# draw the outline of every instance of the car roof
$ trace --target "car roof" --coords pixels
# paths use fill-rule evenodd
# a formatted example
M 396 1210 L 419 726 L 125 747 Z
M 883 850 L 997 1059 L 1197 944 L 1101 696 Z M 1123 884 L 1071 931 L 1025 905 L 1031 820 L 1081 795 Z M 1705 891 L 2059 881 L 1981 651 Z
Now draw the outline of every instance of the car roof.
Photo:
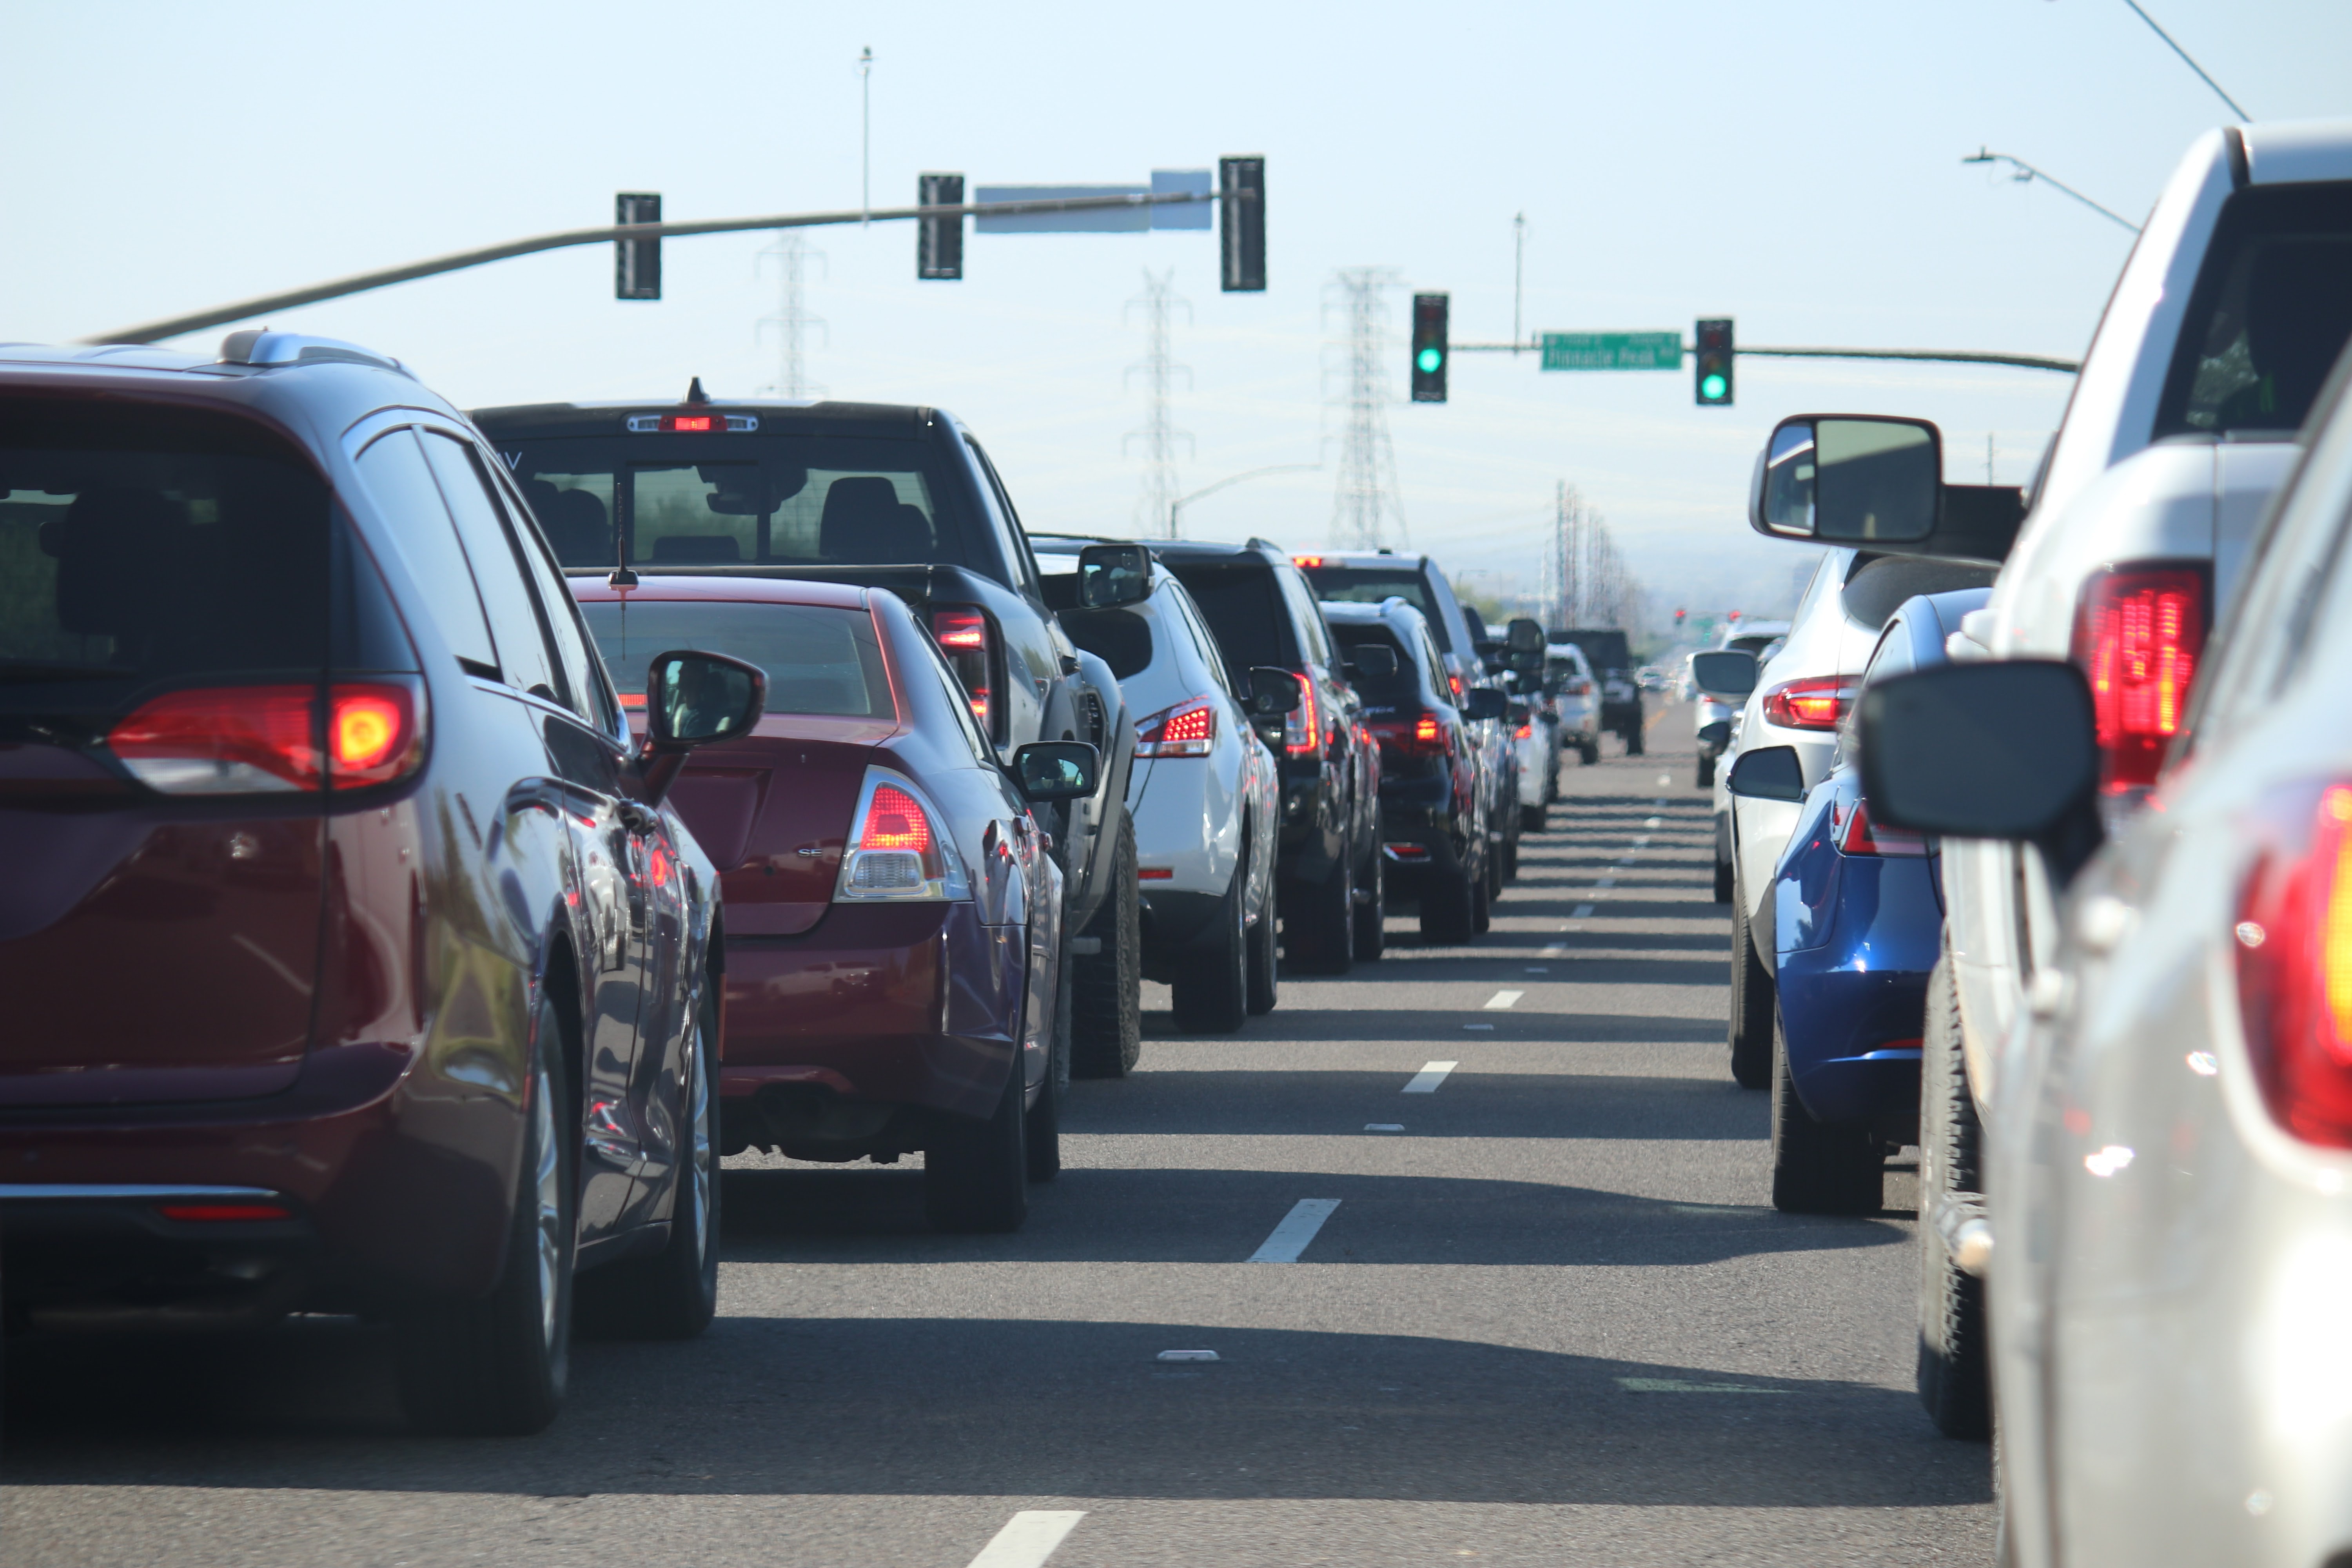
M 1391 551 L 1328 551 L 1300 552 L 1293 558 L 1297 563 L 1346 567 L 1388 566 L 1417 569 L 1431 564 L 1431 558 L 1425 554 L 1417 552 L 1408 554 Z
M 577 576 L 569 578 L 575 598 L 586 604 L 630 599 L 653 602 L 704 601 L 789 604 L 851 608 L 866 608 L 869 588 L 822 580 L 703 576 L 662 574 L 646 575 L 635 588 L 617 589 L 602 578 Z
M 1239 544 L 1208 541 L 1179 540 L 1149 542 L 1154 554 L 1173 563 L 1200 562 L 1219 559 L 1255 559 L 1271 562 L 1290 559 L 1280 547 L 1264 540 L 1255 538 Z
M 911 437 L 939 423 L 956 423 L 942 410 L 928 405 L 834 401 L 704 398 L 692 401 L 659 399 L 560 402 L 491 406 L 469 410 L 469 416 L 488 434 L 524 435 L 539 437 L 607 436 L 624 433 L 623 422 L 629 415 L 674 413 L 683 408 L 738 411 L 759 415 L 761 435 L 786 434 Z

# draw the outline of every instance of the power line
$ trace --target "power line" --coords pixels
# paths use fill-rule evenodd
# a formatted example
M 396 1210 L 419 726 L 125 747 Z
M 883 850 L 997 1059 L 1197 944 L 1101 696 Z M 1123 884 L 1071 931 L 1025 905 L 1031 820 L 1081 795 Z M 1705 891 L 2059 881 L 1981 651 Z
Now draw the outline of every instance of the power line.
M 2242 121 L 2250 121 L 2253 118 L 2229 95 L 2135 0 L 2124 0 L 2125 4 L 2137 15 Z

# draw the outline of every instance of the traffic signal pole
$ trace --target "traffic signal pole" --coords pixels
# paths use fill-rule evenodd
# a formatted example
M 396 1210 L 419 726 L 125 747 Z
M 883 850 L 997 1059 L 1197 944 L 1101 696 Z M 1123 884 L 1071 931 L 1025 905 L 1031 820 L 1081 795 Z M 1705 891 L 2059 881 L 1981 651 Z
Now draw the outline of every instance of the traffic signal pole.
M 2063 358 L 1994 352 L 1913 349 L 1880 349 L 1794 346 L 1766 347 L 1738 344 L 1734 351 L 1735 357 L 1759 356 L 1763 357 L 1919 361 L 1989 364 L 2073 374 L 2080 372 L 2081 361 Z M 1452 353 L 1515 353 L 1540 351 L 1539 342 L 1452 342 Z M 1685 343 L 1681 352 L 1686 357 L 1696 352 L 1694 344 Z
M 1234 191 L 1143 193 L 982 204 L 944 205 L 678 222 L 617 225 L 562 231 L 457 253 L 285 291 L 85 338 L 82 342 L 101 344 L 148 343 L 273 312 L 544 251 L 593 244 L 890 221 L 1066 212 L 1257 199 L 1258 186 Z

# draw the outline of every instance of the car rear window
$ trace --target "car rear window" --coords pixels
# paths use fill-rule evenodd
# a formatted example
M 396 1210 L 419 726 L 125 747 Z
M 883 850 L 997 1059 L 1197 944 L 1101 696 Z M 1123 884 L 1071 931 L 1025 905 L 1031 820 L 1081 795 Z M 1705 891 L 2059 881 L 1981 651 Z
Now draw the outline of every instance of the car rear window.
M 1297 632 L 1272 569 L 1260 560 L 1227 564 L 1203 564 L 1165 561 L 1187 590 L 1218 643 L 1229 679 L 1237 689 L 1247 689 L 1247 671 L 1254 666 L 1295 667 L 1302 663 Z
M 2158 416 L 2155 436 L 2250 430 L 2293 431 L 2301 426 L 2352 329 L 2352 184 L 2315 183 L 2241 190 L 2228 200 L 2191 294 L 2182 333 Z
M 948 504 L 934 455 L 926 444 L 911 440 L 783 435 L 688 436 L 616 434 L 609 437 L 494 437 L 564 567 L 610 567 L 619 559 L 615 528 L 626 538 L 631 563 L 672 567 L 767 563 L 787 565 L 979 564 L 993 558 L 967 541 L 962 509 Z
M 1360 672 L 1349 675 L 1349 682 L 1367 703 L 1382 706 L 1410 706 L 1422 701 L 1422 679 L 1413 657 L 1402 641 L 1385 626 L 1336 622 L 1332 626 L 1333 636 L 1351 660 L 1357 648 L 1366 646 L 1385 646 L 1396 653 L 1397 664 L 1393 672 L 1385 676 L 1373 676 Z
M 230 416 L 125 405 L 75 408 L 0 400 L 0 712 L 100 713 L 122 710 L 158 689 L 211 682 L 318 679 L 328 653 L 331 490 L 300 455 L 263 427 Z
M 768 674 L 767 712 L 888 718 L 897 716 L 870 615 L 863 610 L 818 605 L 725 601 L 640 601 L 631 604 L 617 600 L 583 603 L 583 613 L 626 706 L 641 707 L 646 674 L 656 655 L 683 648 L 721 653 L 756 664 Z
M 1394 595 L 1421 612 L 1431 626 L 1432 635 L 1444 652 L 1444 616 L 1431 595 L 1423 574 L 1415 569 L 1361 567 L 1326 564 L 1302 567 L 1320 598 L 1328 602 L 1379 604 Z

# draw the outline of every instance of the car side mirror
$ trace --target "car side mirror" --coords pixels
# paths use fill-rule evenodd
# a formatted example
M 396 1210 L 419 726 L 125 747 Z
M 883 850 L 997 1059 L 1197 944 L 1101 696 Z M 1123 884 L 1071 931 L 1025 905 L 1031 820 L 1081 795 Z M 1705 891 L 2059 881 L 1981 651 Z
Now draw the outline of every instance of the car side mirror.
M 1081 608 L 1107 608 L 1141 602 L 1150 593 L 1150 558 L 1145 545 L 1132 543 L 1097 543 L 1084 547 L 1078 553 L 1078 604 Z
M 1541 622 L 1530 617 L 1514 617 L 1506 626 L 1505 645 L 1512 653 L 1542 656 L 1546 651 L 1548 637 Z
M 1274 718 L 1295 711 L 1303 702 L 1299 679 L 1289 670 L 1277 667 L 1253 667 L 1249 672 L 1249 690 L 1248 710 L 1254 718 Z
M 1011 769 L 1017 787 L 1028 802 L 1042 805 L 1091 797 L 1100 784 L 1100 754 L 1095 745 L 1081 742 L 1043 742 L 1023 745 L 1014 752 Z
M 1754 654 L 1742 650 L 1719 650 L 1695 654 L 1692 658 L 1692 678 L 1700 691 L 1708 697 L 1729 701 L 1744 700 L 1753 690 L 1760 665 Z
M 651 661 L 646 684 L 646 738 L 635 794 L 647 805 L 658 805 L 683 763 L 685 752 L 698 746 L 731 740 L 748 732 L 763 712 L 768 679 L 761 667 L 728 656 L 698 650 L 675 650 L 658 655 Z
M 1380 680 L 1393 676 L 1398 668 L 1397 652 L 1392 647 L 1378 643 L 1366 643 L 1356 646 L 1351 651 L 1347 665 L 1348 674 Z
M 1471 721 L 1499 721 L 1507 717 L 1508 700 L 1504 693 L 1492 688 L 1471 688 L 1465 694 L 1464 711 Z
M 2076 667 L 2063 661 L 2005 660 L 1951 665 L 1889 679 L 1864 688 L 1859 710 L 1864 789 L 1874 814 L 1892 826 L 1957 837 L 2018 840 L 2035 845 L 2062 886 L 2086 862 L 2104 837 L 2096 805 L 2099 768 L 2095 710 L 2087 686 Z
M 2005 559 L 2023 521 L 2023 491 L 2018 488 L 1941 483 L 1940 430 L 1930 421 L 1888 416 L 1801 415 L 1777 425 L 1754 469 L 1749 507 L 1751 527 L 1769 537 L 1864 545 L 1876 552 L 1995 562 Z
M 1806 787 L 1801 763 L 1794 747 L 1778 746 L 1743 752 L 1727 775 L 1726 787 L 1729 793 L 1739 797 L 1794 803 L 1805 799 Z
M 1729 743 L 1731 726 L 1727 720 L 1717 720 L 1699 728 L 1695 738 L 1702 744 L 1719 751 Z

